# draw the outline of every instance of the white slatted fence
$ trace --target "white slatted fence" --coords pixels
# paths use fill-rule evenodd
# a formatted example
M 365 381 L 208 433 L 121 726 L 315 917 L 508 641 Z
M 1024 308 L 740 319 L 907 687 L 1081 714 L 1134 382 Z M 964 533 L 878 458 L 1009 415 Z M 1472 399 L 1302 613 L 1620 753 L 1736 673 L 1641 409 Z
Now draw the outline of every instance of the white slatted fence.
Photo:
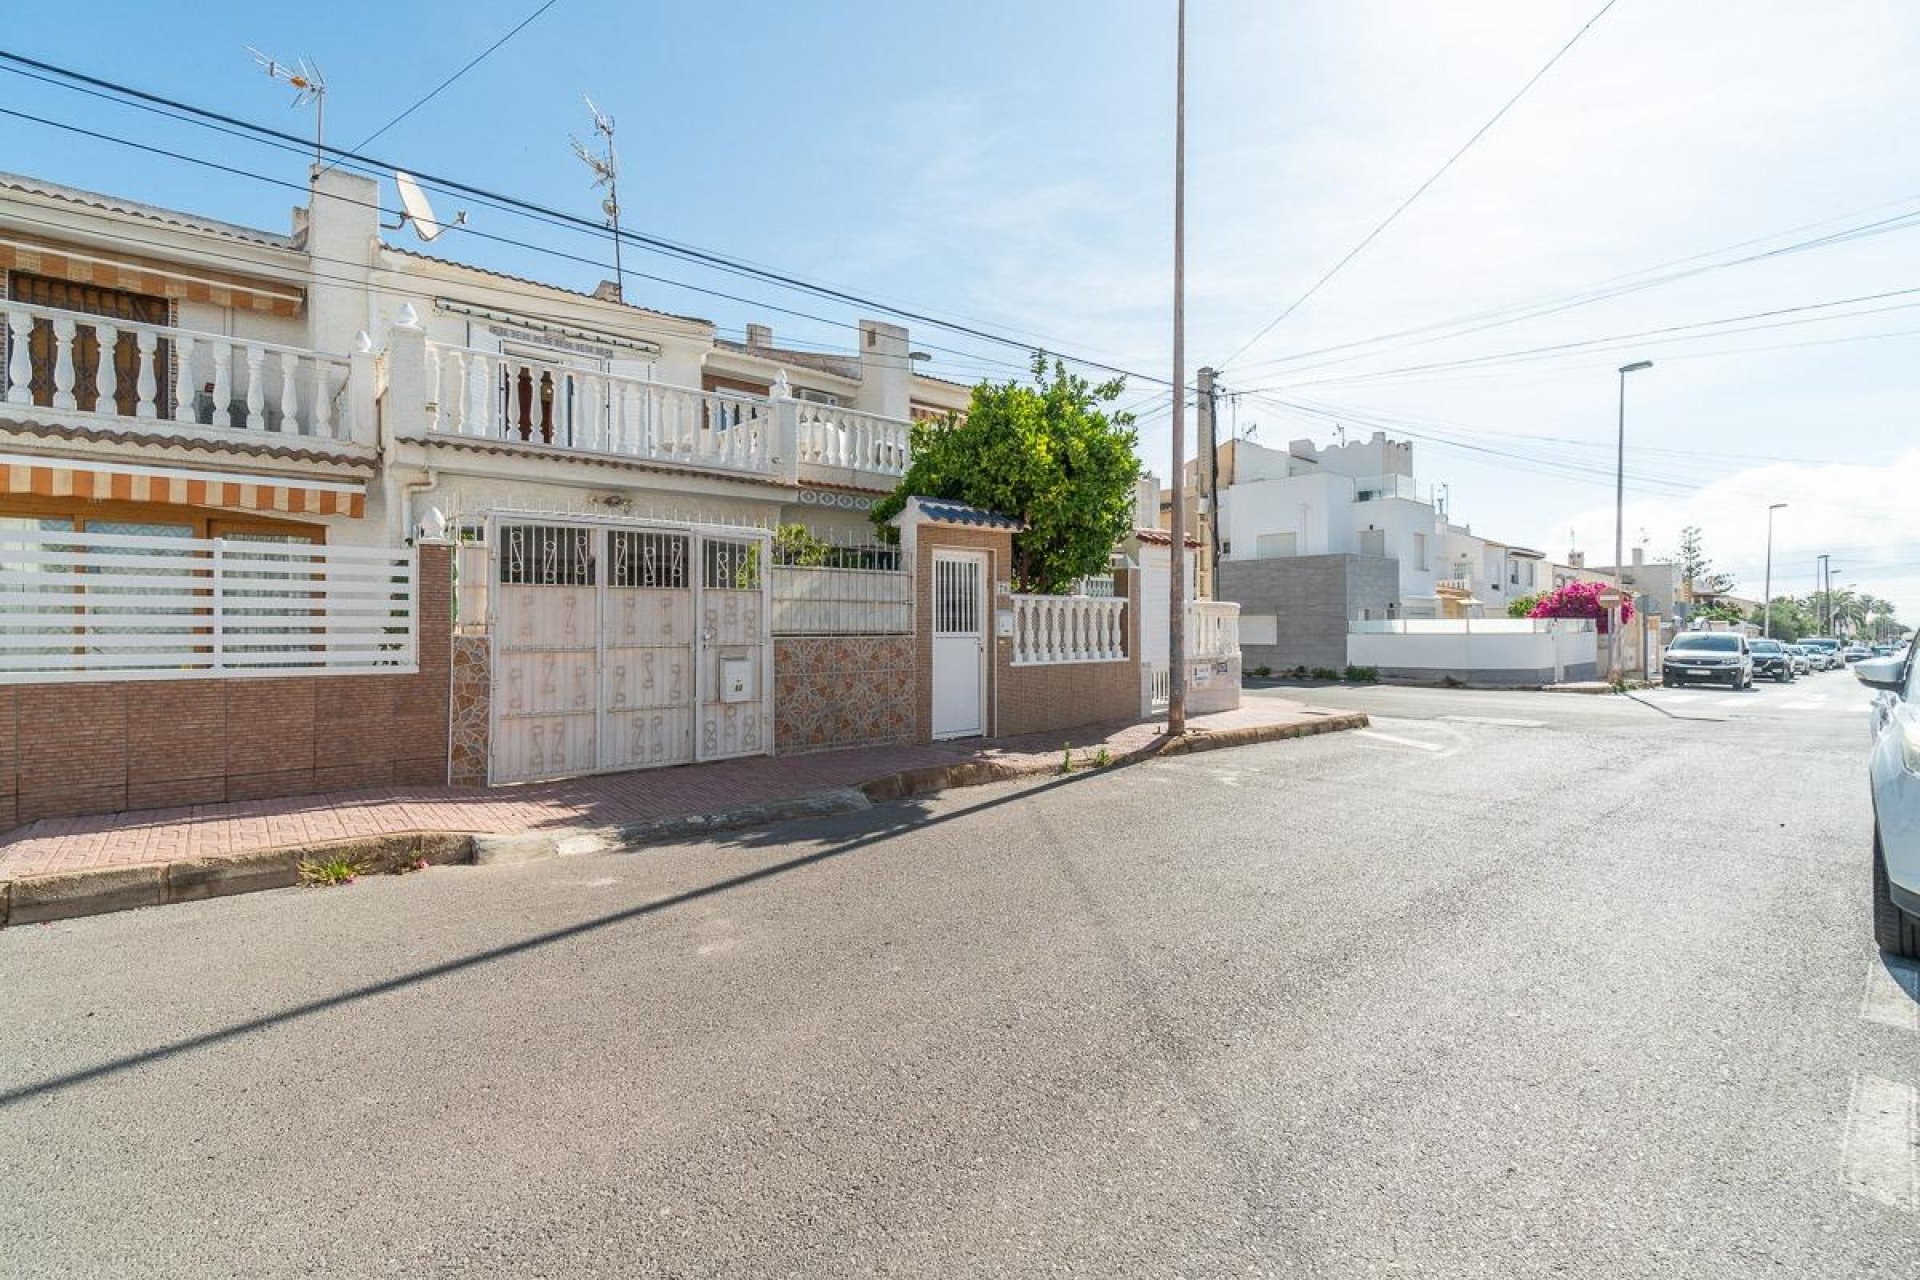
M 417 670 L 416 555 L 411 549 L 385 550 L 232 539 L 205 539 L 37 530 L 0 530 L 0 684 L 341 673 L 409 673 Z

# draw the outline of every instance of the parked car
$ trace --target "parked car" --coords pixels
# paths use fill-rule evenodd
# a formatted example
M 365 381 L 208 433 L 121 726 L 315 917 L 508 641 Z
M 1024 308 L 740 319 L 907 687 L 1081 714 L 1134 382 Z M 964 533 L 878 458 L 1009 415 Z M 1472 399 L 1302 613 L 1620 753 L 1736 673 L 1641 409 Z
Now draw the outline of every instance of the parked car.
M 1850 643 L 1841 650 L 1841 657 L 1844 662 L 1850 665 L 1859 661 L 1869 659 L 1873 656 L 1871 651 L 1864 646 Z
M 1879 693 L 1873 708 L 1873 748 L 1868 767 L 1874 821 L 1874 844 L 1871 888 L 1873 925 L 1876 942 L 1889 955 L 1920 960 L 1920 667 L 1910 654 L 1904 659 L 1893 658 L 1865 661 L 1855 668 L 1856 678 Z
M 1798 644 L 1790 644 L 1786 646 L 1795 675 L 1807 675 L 1813 671 L 1813 662 L 1808 650 Z
M 1662 683 L 1671 686 L 1699 680 L 1723 681 L 1733 688 L 1751 688 L 1754 674 L 1753 662 L 1746 638 L 1738 633 L 1726 631 L 1704 632 L 1681 633 L 1665 650 L 1662 660 Z
M 1818 651 L 1824 663 L 1824 669 L 1832 669 L 1841 665 L 1839 658 L 1840 641 L 1825 637 L 1806 637 L 1800 642 L 1803 646 Z
M 1754 675 L 1772 678 L 1778 683 L 1789 683 L 1794 677 L 1792 662 L 1786 646 L 1782 642 L 1768 638 L 1755 638 L 1748 642 Z

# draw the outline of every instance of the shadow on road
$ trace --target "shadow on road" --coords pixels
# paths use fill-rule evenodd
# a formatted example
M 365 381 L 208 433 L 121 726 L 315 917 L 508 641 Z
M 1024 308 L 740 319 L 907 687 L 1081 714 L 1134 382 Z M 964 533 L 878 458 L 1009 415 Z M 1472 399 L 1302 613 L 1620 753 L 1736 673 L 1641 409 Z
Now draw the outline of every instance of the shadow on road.
M 906 831 L 956 822 L 991 809 L 1089 779 L 1094 773 L 1077 773 L 999 795 L 945 814 L 929 815 L 925 800 L 909 800 L 882 805 L 854 816 L 865 829 L 847 839 L 827 842 L 817 851 L 733 876 L 665 898 L 487 949 L 149 1049 L 0 1091 L 0 1109 L 245 1036 L 516 956 L 670 910 L 686 904 L 776 878 L 878 845 Z M 744 849 L 795 842 L 781 835 L 791 824 L 724 842 Z M 809 824 L 854 820 L 845 816 L 806 820 Z M 691 837 L 685 844 L 711 843 Z

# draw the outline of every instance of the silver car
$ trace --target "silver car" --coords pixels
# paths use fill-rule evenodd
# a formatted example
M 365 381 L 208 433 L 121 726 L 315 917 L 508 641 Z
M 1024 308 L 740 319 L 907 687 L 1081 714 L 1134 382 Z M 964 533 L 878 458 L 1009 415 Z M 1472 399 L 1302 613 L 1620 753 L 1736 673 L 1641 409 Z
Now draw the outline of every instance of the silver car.
M 1810 651 L 1798 645 L 1786 645 L 1793 672 L 1796 676 L 1810 674 L 1813 669 Z
M 1873 924 L 1876 940 L 1883 951 L 1892 956 L 1920 959 L 1920 664 L 1909 656 L 1861 661 L 1853 670 L 1862 683 L 1879 692 L 1871 712 L 1873 743 L 1869 772 L 1875 832 L 1872 882 Z

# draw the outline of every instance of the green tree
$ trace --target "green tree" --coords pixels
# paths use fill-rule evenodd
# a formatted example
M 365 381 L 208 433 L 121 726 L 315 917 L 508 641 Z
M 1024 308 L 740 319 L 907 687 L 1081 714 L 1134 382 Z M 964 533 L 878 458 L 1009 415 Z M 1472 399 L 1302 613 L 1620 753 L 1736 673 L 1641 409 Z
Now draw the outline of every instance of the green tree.
M 1746 620 L 1745 616 L 1737 605 L 1724 601 L 1695 602 L 1688 615 L 1690 620 L 1703 620 L 1733 622 L 1741 622 Z
M 1767 615 L 1758 606 L 1750 611 L 1746 621 L 1785 643 L 1796 643 L 1804 636 L 1815 634 L 1816 625 L 1799 602 L 1789 597 L 1778 597 L 1772 602 L 1770 632 Z
M 1133 529 L 1137 465 L 1132 415 L 1106 409 L 1124 390 L 1123 378 L 1095 385 L 1068 373 L 1063 362 L 1034 354 L 1031 385 L 1016 381 L 976 385 L 966 417 L 913 427 L 910 464 L 896 491 L 875 505 L 871 518 L 882 526 L 902 509 L 909 495 L 946 499 L 1023 519 L 1027 527 L 1014 537 L 1012 575 L 1017 590 L 1051 593 L 1064 590 L 1076 579 L 1103 571 L 1116 544 Z
M 1714 570 L 1704 551 L 1703 535 L 1699 526 L 1687 526 L 1682 531 L 1679 549 L 1673 556 L 1680 581 L 1688 588 L 1690 593 L 1722 594 L 1731 590 L 1734 584 L 1731 576 Z
M 1544 598 L 1544 593 L 1535 593 L 1511 599 L 1507 605 L 1506 610 L 1508 618 L 1527 618 L 1532 616 L 1531 610 Z

